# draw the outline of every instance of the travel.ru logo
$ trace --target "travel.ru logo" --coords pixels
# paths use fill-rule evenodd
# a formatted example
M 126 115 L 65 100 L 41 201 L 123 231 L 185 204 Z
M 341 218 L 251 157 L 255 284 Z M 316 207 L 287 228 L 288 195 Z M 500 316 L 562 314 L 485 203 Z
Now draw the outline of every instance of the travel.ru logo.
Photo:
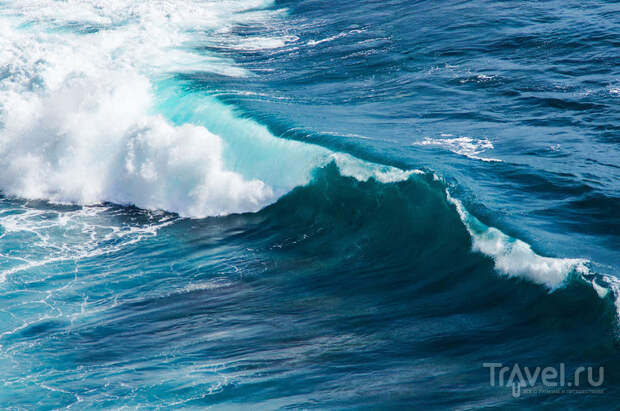
M 604 367 L 598 367 L 598 370 L 590 366 L 586 367 L 582 366 L 578 367 L 571 373 L 567 373 L 565 364 L 560 362 L 559 367 L 547 366 L 543 368 L 539 366 L 533 367 L 526 366 L 522 367 L 518 364 L 507 366 L 501 363 L 483 363 L 483 368 L 489 368 L 490 386 L 502 386 L 511 388 L 513 397 L 520 397 L 522 393 L 531 394 L 584 394 L 603 393 L 604 389 L 600 388 L 604 382 Z

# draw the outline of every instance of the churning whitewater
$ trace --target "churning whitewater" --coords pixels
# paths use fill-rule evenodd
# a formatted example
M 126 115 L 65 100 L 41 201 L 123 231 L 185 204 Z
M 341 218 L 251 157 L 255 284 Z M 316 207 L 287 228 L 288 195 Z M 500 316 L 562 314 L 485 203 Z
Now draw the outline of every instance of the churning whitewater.
M 478 367 L 484 361 L 600 361 L 609 367 L 610 392 L 615 392 L 620 295 L 614 262 L 616 233 L 559 230 L 550 212 L 567 202 L 597 215 L 596 205 L 569 196 L 590 195 L 610 210 L 617 199 L 612 175 L 600 177 L 558 172 L 554 161 L 562 146 L 529 147 L 521 159 L 499 147 L 515 144 L 514 136 L 494 130 L 491 114 L 448 115 L 433 102 L 462 92 L 464 101 L 513 84 L 508 79 L 518 63 L 497 63 L 496 74 L 475 73 L 479 56 L 444 62 L 447 29 L 415 16 L 437 13 L 433 6 L 404 2 L 381 6 L 287 1 L 36 1 L 0 2 L 0 360 L 2 381 L 0 404 L 9 408 L 225 407 L 262 409 L 414 406 L 428 408 L 511 405 L 511 395 L 488 389 Z M 427 57 L 425 48 L 439 47 L 421 69 L 407 66 L 409 48 Z M 535 103 L 527 124 L 507 129 L 530 134 L 542 102 Z M 480 41 L 474 29 L 452 22 L 474 42 Z M 420 116 L 422 100 L 435 120 L 430 126 Z M 447 22 L 464 17 L 451 5 L 446 5 Z M 605 399 L 574 396 L 570 401 L 576 406 Z M 491 137 L 471 136 L 483 122 Z M 430 24 L 427 35 L 407 30 Z M 543 396 L 530 400 L 536 406 L 553 400 Z M 506 91 L 488 104 L 516 96 Z M 533 155 L 540 155 L 541 168 L 529 164 Z M 510 40 L 495 55 L 510 53 Z M 543 24 L 525 15 L 522 24 Z M 614 98 L 607 84 L 602 99 Z
M 189 108 L 190 115 L 201 118 L 178 125 L 174 124 L 156 109 L 158 104 L 174 104 L 160 101 L 154 95 L 160 79 L 170 72 L 182 72 L 198 67 L 237 76 L 250 75 L 229 62 L 178 51 L 199 38 L 192 38 L 188 32 L 209 21 L 221 30 L 234 23 L 234 13 L 223 17 L 213 10 L 222 6 L 193 4 L 174 8 L 174 19 L 169 4 L 118 3 L 113 8 L 114 15 L 101 15 L 110 12 L 88 2 L 68 2 L 65 10 L 49 15 L 55 3 L 33 4 L 29 14 L 20 18 L 8 13 L 12 24 L 3 28 L 3 67 L 8 68 L 2 80 L 3 131 L 1 188 L 7 194 L 25 198 L 84 204 L 111 202 L 176 212 L 184 216 L 201 217 L 259 210 L 296 186 L 307 183 L 312 169 L 333 159 L 350 163 L 358 162 L 341 153 L 334 157 L 329 151 L 316 146 L 275 139 L 266 128 L 251 121 L 236 118 L 231 109 L 211 99 Z M 89 17 L 79 24 L 95 27 L 109 21 L 123 23 L 111 30 L 97 30 L 89 36 L 65 31 L 76 13 Z M 363 179 L 378 172 L 385 179 L 406 177 L 408 173 L 385 167 L 352 165 Z M 50 31 L 18 29 L 30 20 L 35 19 Z M 196 10 L 200 11 L 201 19 L 187 19 Z M 209 125 L 223 134 L 217 135 L 209 131 Z M 170 52 L 173 60 L 163 63 Z M 243 6 L 252 9 L 256 4 Z

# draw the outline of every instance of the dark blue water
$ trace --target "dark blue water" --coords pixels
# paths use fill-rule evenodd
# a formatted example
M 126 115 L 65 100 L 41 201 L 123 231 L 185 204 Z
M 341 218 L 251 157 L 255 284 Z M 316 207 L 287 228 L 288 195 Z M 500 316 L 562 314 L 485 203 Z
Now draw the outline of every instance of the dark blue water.
M 58 2 L 0 2 L 0 377 L 0 407 L 11 409 L 187 408 L 274 409 L 421 409 L 526 408 L 613 409 L 620 397 L 620 258 L 620 2 L 466 2 L 356 1 Z M 568 382 L 579 367 L 604 368 L 603 384 L 565 385 L 535 381 L 516 396 L 510 384 L 492 384 L 486 363 L 526 367 L 565 367 Z

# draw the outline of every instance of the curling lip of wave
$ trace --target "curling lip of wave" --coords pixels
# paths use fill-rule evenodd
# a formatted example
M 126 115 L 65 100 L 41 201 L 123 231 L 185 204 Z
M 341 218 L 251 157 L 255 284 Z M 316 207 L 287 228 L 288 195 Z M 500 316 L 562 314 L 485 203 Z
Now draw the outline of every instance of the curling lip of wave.
M 528 243 L 511 237 L 494 227 L 487 226 L 467 211 L 461 201 L 451 196 L 446 189 L 447 200 L 454 205 L 461 219 L 472 239 L 472 250 L 493 258 L 495 270 L 501 274 L 510 277 L 522 278 L 544 286 L 553 291 L 565 285 L 573 273 L 587 282 L 601 299 L 605 299 L 611 291 L 614 300 L 617 319 L 620 323 L 620 280 L 610 275 L 600 274 L 591 272 L 588 260 L 580 258 L 559 258 L 547 257 L 536 254 Z
M 537 254 L 531 249 L 530 245 L 518 239 L 511 238 L 496 228 L 487 226 L 467 211 L 461 202 L 446 192 L 447 198 L 455 207 L 472 238 L 473 250 L 494 258 L 496 270 L 505 275 L 526 278 L 536 283 L 544 285 L 553 290 L 561 286 L 565 281 L 570 273 L 574 271 L 580 274 L 588 274 L 589 270 L 586 265 L 588 261 L 584 259 L 576 259 L 544 257 Z

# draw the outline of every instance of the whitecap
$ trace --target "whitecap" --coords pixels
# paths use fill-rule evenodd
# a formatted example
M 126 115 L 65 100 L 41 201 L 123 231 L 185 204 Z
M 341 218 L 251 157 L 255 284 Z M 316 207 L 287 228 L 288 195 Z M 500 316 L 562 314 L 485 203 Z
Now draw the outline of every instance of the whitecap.
M 486 138 L 480 139 L 475 139 L 467 136 L 455 137 L 451 134 L 441 134 L 442 138 L 436 139 L 425 137 L 422 141 L 414 142 L 413 145 L 422 146 L 434 146 L 446 149 L 456 154 L 462 155 L 469 158 L 489 162 L 501 162 L 502 160 L 494 158 L 480 156 L 485 151 L 495 148 L 490 140 Z

